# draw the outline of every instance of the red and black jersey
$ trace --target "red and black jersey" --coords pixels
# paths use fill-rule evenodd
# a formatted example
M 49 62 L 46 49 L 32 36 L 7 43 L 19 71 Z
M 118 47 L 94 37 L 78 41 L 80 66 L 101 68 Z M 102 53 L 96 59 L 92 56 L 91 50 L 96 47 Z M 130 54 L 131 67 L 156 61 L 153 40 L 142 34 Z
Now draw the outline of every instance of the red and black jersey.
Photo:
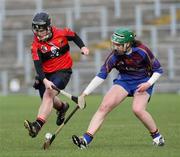
M 81 40 L 77 34 L 68 28 L 63 29 L 55 28 L 57 27 L 52 27 L 52 37 L 50 40 L 43 42 L 38 40 L 36 36 L 34 36 L 34 40 L 32 44 L 31 51 L 33 60 L 35 64 L 36 73 L 37 72 L 41 79 L 45 78 L 45 74 L 43 73 L 50 73 L 58 71 L 64 69 L 69 69 L 72 67 L 73 63 L 72 59 L 69 52 L 70 48 L 68 42 L 69 41 L 74 41 L 79 48 L 83 47 L 84 45 L 83 41 Z

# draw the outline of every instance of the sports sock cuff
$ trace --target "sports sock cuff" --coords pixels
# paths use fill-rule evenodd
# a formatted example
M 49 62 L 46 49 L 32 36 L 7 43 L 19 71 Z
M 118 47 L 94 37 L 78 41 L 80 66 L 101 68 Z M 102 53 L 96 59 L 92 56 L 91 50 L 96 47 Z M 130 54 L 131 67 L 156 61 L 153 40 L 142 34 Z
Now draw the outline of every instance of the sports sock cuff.
M 88 132 L 84 133 L 86 134 L 93 138 L 93 135 Z
M 159 132 L 159 129 L 157 129 L 153 132 L 150 132 L 151 135 L 155 134 Z
M 39 120 L 44 123 L 46 122 L 43 118 L 39 117 L 37 117 L 37 120 Z
M 160 136 L 159 129 L 155 129 L 157 130 L 153 132 L 150 132 L 150 133 L 152 137 L 152 138 L 156 138 L 156 137 Z
M 42 128 L 43 124 L 44 126 L 45 120 L 42 120 L 44 119 L 38 117 L 36 120 L 36 121 Z
M 83 137 L 87 144 L 88 144 L 93 140 L 93 136 L 89 133 L 84 133 Z

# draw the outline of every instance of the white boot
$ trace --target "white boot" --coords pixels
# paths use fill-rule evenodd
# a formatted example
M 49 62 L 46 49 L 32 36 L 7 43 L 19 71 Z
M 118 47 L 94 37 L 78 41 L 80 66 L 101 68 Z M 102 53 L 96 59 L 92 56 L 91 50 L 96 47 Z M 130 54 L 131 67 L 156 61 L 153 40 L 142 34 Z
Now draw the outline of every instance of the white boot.
M 163 146 L 165 144 L 165 140 L 162 135 L 159 136 L 153 139 L 153 145 L 159 146 Z

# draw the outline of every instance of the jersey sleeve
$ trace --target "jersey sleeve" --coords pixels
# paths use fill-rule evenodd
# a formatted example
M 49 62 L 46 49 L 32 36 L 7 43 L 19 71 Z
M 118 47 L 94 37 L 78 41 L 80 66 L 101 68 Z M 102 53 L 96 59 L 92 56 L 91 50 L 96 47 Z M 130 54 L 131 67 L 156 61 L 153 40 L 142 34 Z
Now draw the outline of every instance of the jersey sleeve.
M 68 41 L 72 41 L 80 48 L 84 47 L 85 45 L 81 38 L 75 33 L 75 36 L 71 37 L 67 37 Z
M 146 46 L 144 49 L 145 56 L 145 60 L 147 63 L 147 64 L 152 72 L 154 73 L 155 72 L 162 74 L 163 72 L 163 71 L 162 67 L 159 61 L 154 55 L 151 50 L 149 50 Z
M 40 59 L 38 53 L 38 47 L 36 43 L 34 41 L 31 46 L 31 51 L 32 59 L 35 60 L 39 60 Z
M 108 75 L 114 67 L 116 60 L 115 55 L 114 57 L 114 53 L 111 53 L 107 58 L 104 63 L 101 67 L 100 72 L 96 75 L 99 77 L 103 79 L 106 79 Z
M 152 69 L 153 73 L 156 72 L 160 73 L 161 75 L 163 72 L 163 70 L 161 65 L 157 58 L 154 57 L 154 59 L 152 59 Z
M 75 36 L 75 32 L 73 31 L 69 28 L 64 28 L 64 30 L 63 31 L 65 36 L 67 37 L 71 37 Z
M 33 41 L 31 48 L 31 50 L 32 58 L 34 62 L 34 66 L 37 74 L 40 80 L 43 80 L 45 77 L 45 75 L 42 68 L 42 63 L 38 53 L 38 45 L 34 42 Z
M 72 41 L 80 48 L 84 47 L 85 45 L 81 38 L 75 33 L 75 32 L 68 28 L 65 28 L 64 30 L 64 34 L 66 37 L 68 41 Z

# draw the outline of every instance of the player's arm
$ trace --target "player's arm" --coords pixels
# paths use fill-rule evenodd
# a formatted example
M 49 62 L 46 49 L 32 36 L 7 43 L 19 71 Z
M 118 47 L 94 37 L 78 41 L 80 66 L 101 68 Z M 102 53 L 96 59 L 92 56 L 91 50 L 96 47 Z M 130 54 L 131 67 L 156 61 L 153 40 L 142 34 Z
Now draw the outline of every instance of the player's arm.
M 84 55 L 88 55 L 89 54 L 89 50 L 85 45 L 81 38 L 75 33 L 75 35 L 72 39 L 77 46 L 81 49 L 81 53 Z
M 159 79 L 163 72 L 162 68 L 159 62 L 155 57 L 154 60 L 152 62 L 152 73 L 153 71 L 152 75 L 148 81 L 147 81 L 151 86 Z
M 81 38 L 75 33 L 76 34 L 72 37 L 71 38 L 74 43 L 81 49 L 81 53 L 85 55 L 88 55 L 89 54 L 89 50 L 85 45 Z
M 34 41 L 33 42 L 31 48 L 31 53 L 34 64 L 35 69 L 39 79 L 40 79 L 42 82 L 45 77 L 45 75 L 43 71 L 42 66 L 41 56 L 39 52 L 38 51 L 38 43 Z
M 136 91 L 139 92 L 144 92 L 145 91 L 150 87 L 160 78 L 161 74 L 162 73 L 156 72 L 154 72 L 147 82 L 142 83 L 138 85 L 138 87 Z
M 152 74 L 150 78 L 147 82 L 151 85 L 152 85 L 159 79 L 163 72 L 163 70 L 160 63 L 156 57 L 155 57 L 151 51 L 150 50 L 146 57 L 147 63 L 148 64 L 152 67 L 150 68 L 152 72 Z
M 43 71 L 42 67 L 42 63 L 40 55 L 38 52 L 38 49 L 36 43 L 33 43 L 31 49 L 32 58 L 34 62 L 34 66 L 37 74 L 38 75 L 38 79 L 42 81 L 45 85 L 46 88 L 51 89 L 53 88 L 51 87 L 53 84 L 52 82 L 47 79 L 46 80 L 45 73 Z M 35 81 L 36 84 L 38 81 Z M 35 84 L 34 86 L 36 86 Z
M 37 74 L 40 80 L 43 81 L 45 79 L 45 75 L 42 69 L 42 64 L 40 60 L 34 60 L 34 66 Z
M 83 92 L 81 96 L 85 96 L 90 94 L 92 92 L 99 86 L 102 84 L 107 77 L 110 72 L 114 66 L 114 62 L 115 62 L 113 54 L 110 54 L 106 60 L 104 64 L 101 68 L 100 72 L 97 74 L 98 75 L 94 77 L 86 88 Z
M 104 79 L 101 78 L 97 76 L 95 76 L 91 81 L 89 84 L 83 92 L 82 96 L 84 96 L 88 95 L 93 91 L 100 85 L 104 82 Z
M 141 85 L 138 85 L 137 93 L 138 92 L 143 92 L 145 91 L 151 86 L 159 79 L 163 72 L 162 68 L 159 61 L 155 58 L 151 51 L 150 50 L 147 54 L 146 52 L 146 56 L 145 61 L 146 61 L 148 66 L 150 67 L 149 69 L 151 70 L 152 74 L 148 81 L 140 84 Z
M 69 41 L 73 41 L 80 49 L 83 47 L 85 47 L 85 45 L 81 38 L 75 33 L 74 32 L 74 36 L 69 36 L 67 37 Z
M 52 87 L 54 84 L 45 77 L 45 73 L 43 72 L 41 60 L 34 60 L 34 64 L 37 75 L 38 73 L 38 78 L 43 82 L 47 90 L 48 89 L 52 89 Z
M 81 53 L 85 55 L 88 55 L 89 54 L 89 50 L 85 45 L 81 38 L 80 39 L 79 35 L 76 34 L 76 33 L 69 29 L 65 29 L 66 33 L 66 38 L 67 36 L 68 41 L 72 41 L 81 49 Z
M 160 78 L 161 74 L 157 72 L 154 72 L 148 81 L 147 81 L 151 86 Z

